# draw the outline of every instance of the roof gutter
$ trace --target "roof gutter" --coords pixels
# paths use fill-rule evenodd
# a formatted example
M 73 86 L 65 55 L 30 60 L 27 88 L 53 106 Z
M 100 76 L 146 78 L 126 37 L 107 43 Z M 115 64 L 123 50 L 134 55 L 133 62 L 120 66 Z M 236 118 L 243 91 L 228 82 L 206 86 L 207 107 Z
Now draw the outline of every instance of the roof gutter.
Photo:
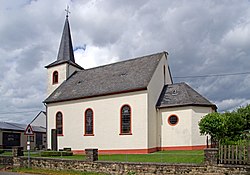
M 96 95 L 92 95 L 83 97 L 72 98 L 70 99 L 54 100 L 50 100 L 52 101 L 47 100 L 43 101 L 44 104 L 48 104 L 61 102 L 70 101 L 84 99 L 98 97 L 105 96 L 114 95 L 126 93 L 141 91 L 147 90 L 147 87 L 142 87 L 144 88 L 140 88 L 129 90 L 120 91 L 109 93 Z

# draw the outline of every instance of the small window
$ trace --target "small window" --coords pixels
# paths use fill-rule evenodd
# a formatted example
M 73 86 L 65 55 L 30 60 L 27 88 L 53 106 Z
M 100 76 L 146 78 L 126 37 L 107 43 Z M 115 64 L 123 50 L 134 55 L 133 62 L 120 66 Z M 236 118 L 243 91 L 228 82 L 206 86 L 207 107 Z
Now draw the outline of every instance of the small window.
M 177 124 L 179 120 L 177 116 L 175 115 L 171 115 L 170 117 L 169 115 L 168 122 L 169 124 L 173 126 Z
M 58 82 L 58 72 L 56 71 L 53 72 L 52 82 L 53 84 L 57 84 Z
M 90 134 L 91 136 L 94 135 L 93 128 L 93 110 L 91 109 L 87 109 L 85 112 L 85 135 L 89 136 Z
M 56 117 L 56 123 L 57 135 L 63 135 L 63 116 L 61 112 L 57 112 Z
M 120 121 L 121 119 L 120 133 L 121 135 L 126 134 L 124 135 L 128 134 L 132 134 L 131 131 L 131 109 L 129 105 L 124 105 L 125 106 L 122 106 L 121 111 L 121 115 L 120 119 L 121 117 Z

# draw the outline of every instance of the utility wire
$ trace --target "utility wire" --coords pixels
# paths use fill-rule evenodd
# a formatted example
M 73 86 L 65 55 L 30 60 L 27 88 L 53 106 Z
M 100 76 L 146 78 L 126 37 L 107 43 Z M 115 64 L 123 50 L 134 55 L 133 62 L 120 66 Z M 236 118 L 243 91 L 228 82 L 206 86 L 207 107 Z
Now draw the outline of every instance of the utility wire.
M 0 112 L 0 114 L 15 114 L 26 113 L 37 112 L 41 110 L 34 110 L 32 111 L 25 111 L 11 112 Z
M 250 72 L 242 72 L 238 73 L 232 73 L 218 74 L 203 75 L 194 76 L 190 75 L 191 76 L 176 76 L 172 78 L 178 78 L 176 79 L 181 78 L 200 78 L 213 77 L 217 77 L 230 76 L 241 75 L 250 74 Z
M 191 76 L 193 75 L 187 76 L 176 76 L 172 77 L 177 79 L 180 78 L 184 79 L 187 78 L 199 78 L 214 77 L 223 77 L 228 76 L 243 75 L 250 74 L 250 72 L 241 72 L 239 73 L 231 73 L 217 74 L 203 75 L 193 76 L 195 75 Z M 25 111 L 9 112 L 0 112 L 0 116 L 2 114 L 17 114 L 26 113 L 37 112 L 41 110 L 33 110 L 31 111 Z

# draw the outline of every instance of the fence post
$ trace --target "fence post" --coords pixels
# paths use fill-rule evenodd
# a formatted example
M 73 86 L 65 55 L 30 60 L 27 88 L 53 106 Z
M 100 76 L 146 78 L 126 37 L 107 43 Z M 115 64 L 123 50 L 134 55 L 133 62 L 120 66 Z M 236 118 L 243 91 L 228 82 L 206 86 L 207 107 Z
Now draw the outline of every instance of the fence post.
M 23 147 L 14 147 L 12 148 L 13 160 L 13 167 L 16 168 L 20 168 L 21 166 L 21 161 L 20 156 L 23 156 Z
M 218 162 L 218 148 L 207 148 L 205 149 L 204 150 L 205 164 L 208 165 L 216 165 Z
M 85 149 L 86 159 L 86 161 L 91 162 L 99 160 L 98 159 L 98 149 Z

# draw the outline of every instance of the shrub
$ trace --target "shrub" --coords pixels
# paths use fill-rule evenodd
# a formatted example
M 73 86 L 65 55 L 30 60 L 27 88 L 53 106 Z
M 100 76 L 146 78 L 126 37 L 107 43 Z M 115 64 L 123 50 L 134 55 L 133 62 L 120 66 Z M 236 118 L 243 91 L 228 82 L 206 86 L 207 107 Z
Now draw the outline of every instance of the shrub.
M 63 151 L 71 151 L 71 148 L 63 148 Z
M 73 154 L 73 152 L 67 151 L 45 151 L 41 152 L 41 154 L 42 157 L 46 157 L 61 156 L 72 156 Z

